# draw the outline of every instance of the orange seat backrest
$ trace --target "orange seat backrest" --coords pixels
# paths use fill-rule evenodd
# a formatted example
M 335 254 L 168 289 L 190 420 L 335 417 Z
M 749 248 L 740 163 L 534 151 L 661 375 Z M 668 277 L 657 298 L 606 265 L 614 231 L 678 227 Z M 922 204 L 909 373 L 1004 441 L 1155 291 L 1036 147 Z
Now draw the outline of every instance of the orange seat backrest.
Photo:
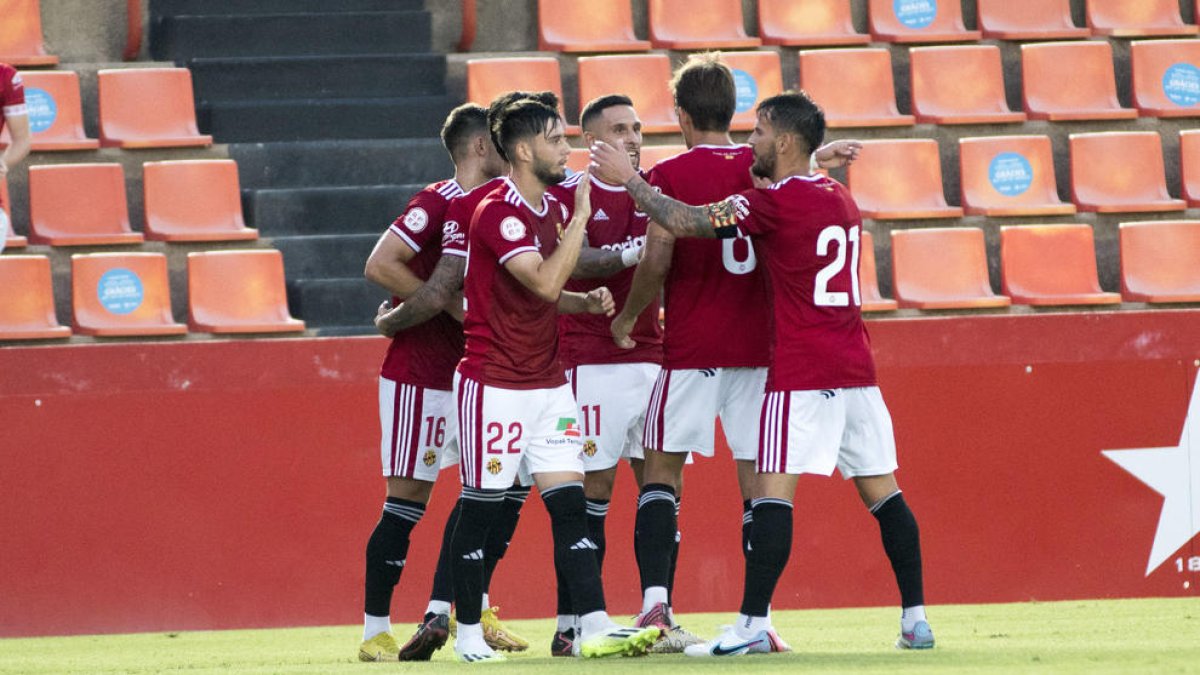
M 240 233 L 245 230 L 237 168 L 235 160 L 177 160 L 144 163 L 144 195 L 146 231 L 149 238 L 210 234 L 215 235 Z
M 29 190 L 30 234 L 35 243 L 50 237 L 66 237 L 88 235 L 119 235 L 131 232 L 125 190 L 125 179 L 122 165 L 115 163 L 38 165 L 29 167 Z
M 809 45 L 866 44 L 871 40 L 869 35 L 858 33 L 854 28 L 850 0 L 807 0 L 803 3 L 792 0 L 758 0 L 758 19 L 759 35 L 765 44 Z
M 1178 116 L 1200 116 L 1200 39 L 1189 39 L 1133 41 L 1131 45 L 1130 58 L 1132 74 L 1132 96 L 1134 106 L 1149 115 Z
M 1057 295 L 1101 293 L 1092 228 L 1086 224 L 1065 224 L 1059 225 L 1010 226 L 1000 227 L 1002 293 L 1015 297 L 1031 297 Z
M 467 99 L 486 108 L 494 98 L 510 91 L 528 91 L 532 92 L 551 91 L 559 97 L 559 113 L 563 114 L 561 75 L 558 60 L 553 57 L 532 57 L 528 58 L 502 58 L 472 59 L 467 61 Z
M 304 329 L 304 323 L 291 318 L 288 309 L 282 253 L 277 250 L 238 250 L 228 251 L 193 252 L 188 254 L 188 277 L 189 323 L 194 330 L 249 329 L 255 331 L 278 330 L 300 331 Z
M 947 206 L 943 190 L 939 149 L 937 141 L 932 139 L 865 140 L 859 157 L 847 170 L 847 184 L 862 211 L 905 209 L 939 208 Z
M 664 144 L 662 145 L 643 145 L 641 149 L 640 160 L 641 167 L 647 171 L 660 161 L 673 157 L 687 151 L 686 145 L 678 144 Z
M 44 44 L 39 0 L 3 0 L 0 4 L 0 62 L 8 63 L 15 66 L 35 66 L 54 65 L 58 63 L 58 58 L 47 54 Z
M 911 302 L 934 301 L 951 301 L 962 298 L 973 298 L 993 296 L 989 280 L 984 235 L 980 228 L 929 228 L 914 230 L 892 230 L 893 273 L 895 297 L 902 307 Z
M 961 4 L 958 0 L 921 0 L 910 2 L 898 7 L 894 0 L 868 0 L 868 22 L 872 36 L 878 41 L 888 41 L 909 42 L 927 40 L 942 41 L 961 40 L 965 41 L 979 39 L 979 31 L 968 31 L 964 23 Z
M 1200 301 L 1200 220 L 1184 221 L 1156 221 L 1119 223 L 1122 287 L 1122 294 L 1128 299 L 1147 300 L 1146 296 L 1159 295 L 1176 296 L 1180 295 L 1195 296 L 1191 301 Z
M 581 106 L 597 97 L 619 91 L 630 97 L 646 131 L 651 133 L 678 131 L 678 121 L 674 109 L 674 101 L 668 83 L 671 78 L 671 66 L 668 57 L 662 54 L 630 55 L 583 57 L 578 60 L 579 101 Z
M 885 300 L 882 296 L 879 289 L 875 251 L 872 232 L 860 230 L 860 266 L 859 271 L 861 299 L 863 304 L 880 302 Z
M 743 52 L 722 52 L 721 59 L 733 72 L 737 94 L 735 113 L 730 126 L 735 130 L 752 130 L 756 122 L 755 106 L 763 100 L 781 93 L 783 89 L 782 74 L 779 53 L 771 51 L 747 51 Z
M 643 51 L 650 48 L 649 42 L 638 40 L 634 31 L 631 5 L 628 0 L 590 0 L 586 3 L 575 0 L 538 0 L 539 49 L 545 51 Z
M 65 336 L 70 334 L 70 330 L 58 324 L 53 296 L 51 268 L 48 257 L 32 255 L 0 255 L 0 288 L 4 289 L 4 302 L 0 303 L 0 339 L 12 339 Z
M 1011 112 L 1006 101 L 1000 49 L 994 45 L 969 45 L 913 48 L 909 50 L 911 79 L 912 107 L 914 115 L 963 115 Z
M 1037 111 L 1057 111 L 1120 108 L 1116 87 L 1112 50 L 1108 41 L 1086 41 L 1031 44 L 1021 44 L 1022 84 L 1025 112 L 1030 113 Z
M 670 48 L 672 42 L 697 43 L 707 43 L 712 49 L 733 46 L 730 42 L 744 43 L 748 47 L 760 45 L 758 40 L 747 36 L 744 27 L 741 0 L 647 0 L 647 21 L 650 40 L 656 48 Z M 692 49 L 700 45 L 693 44 Z
M 1125 203 L 1148 202 L 1170 199 L 1166 184 L 1161 138 L 1156 131 L 1139 132 L 1105 132 L 1069 135 L 1071 163 L 1071 184 L 1072 200 L 1077 203 Z
M 92 147 L 99 144 L 93 139 L 87 138 L 83 125 L 79 78 L 75 71 L 26 71 L 22 73 L 30 117 L 33 149 L 38 150 L 40 143 L 51 141 L 82 142 Z M 31 90 L 42 90 L 50 101 L 43 101 L 40 94 L 31 95 Z
M 853 48 L 851 49 L 803 50 L 799 52 L 799 84 L 823 109 L 831 127 L 841 118 L 877 118 L 900 117 L 896 101 L 891 59 L 887 48 Z M 855 86 L 847 86 L 846 82 L 853 82 Z
M 6 176 L 4 175 L 0 175 L 0 208 L 7 212 L 11 212 L 11 205 Z M 10 235 L 11 233 L 11 224 L 10 226 Z
M 186 327 L 175 323 L 172 317 L 166 256 L 159 253 L 99 253 L 72 256 L 72 293 L 74 309 L 74 327 L 79 333 L 107 335 L 172 334 L 186 332 Z
M 1027 136 L 988 136 L 959 139 L 959 148 L 962 204 L 969 212 L 975 208 L 1009 208 L 1062 203 L 1058 195 L 1051 141 L 1048 136 L 1031 135 Z
M 183 137 L 199 137 L 196 119 L 191 73 L 187 68 L 146 68 L 142 69 L 115 69 L 98 71 L 99 109 L 99 125 L 101 145 L 108 146 L 129 141 L 152 142 L 158 139 L 173 139 Z
M 1183 23 L 1178 0 L 1085 0 L 1087 25 L 1097 34 L 1129 37 L 1138 36 L 1184 34 L 1196 34 L 1196 26 Z
M 978 0 L 978 24 L 985 37 L 1003 39 L 1057 39 L 1073 37 L 1087 37 L 1091 33 L 1090 29 L 1076 26 L 1072 20 L 1070 0 Z
M 1200 206 L 1200 129 L 1181 131 L 1180 138 L 1180 146 L 1181 166 L 1180 170 L 1183 198 L 1189 201 L 1190 205 L 1194 207 Z

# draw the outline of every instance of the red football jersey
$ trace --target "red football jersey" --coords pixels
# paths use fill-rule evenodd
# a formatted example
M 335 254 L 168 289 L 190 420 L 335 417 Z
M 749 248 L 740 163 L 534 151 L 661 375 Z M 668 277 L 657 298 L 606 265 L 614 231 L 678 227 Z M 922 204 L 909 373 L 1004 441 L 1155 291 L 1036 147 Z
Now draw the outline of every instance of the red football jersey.
M 876 375 L 868 334 L 862 320 L 859 278 L 861 215 L 848 190 L 838 182 L 823 176 L 792 176 L 766 189 L 752 189 L 730 198 L 736 201 L 741 230 L 751 235 L 769 276 L 769 295 L 772 312 L 772 353 L 766 388 L 770 391 L 813 390 L 876 385 Z
M 465 355 L 458 368 L 462 375 L 491 386 L 512 389 L 540 389 L 557 387 L 566 383 L 564 369 L 560 362 L 557 329 L 557 303 L 541 300 L 504 268 L 505 262 L 520 254 L 534 251 L 548 258 L 557 247 L 559 231 L 566 219 L 565 207 L 548 191 L 535 209 L 527 203 L 511 180 L 506 179 L 484 198 L 474 213 L 468 235 L 468 260 L 464 285 L 466 312 L 463 328 L 466 338 Z
M 4 127 L 7 117 L 18 115 L 23 115 L 27 113 L 23 84 L 19 73 L 10 65 L 0 62 L 0 131 Z
M 658 321 L 659 305 L 657 300 L 650 304 L 635 323 L 630 335 L 638 345 L 632 349 L 622 349 L 614 343 L 610 329 L 611 318 L 601 314 L 580 313 L 560 316 L 559 322 L 562 339 L 562 361 L 566 368 L 589 364 L 636 363 L 645 362 L 658 364 L 662 362 L 662 331 Z M 648 220 L 646 215 L 637 211 L 636 206 L 623 186 L 611 186 L 592 176 L 591 197 L 592 215 L 587 228 L 587 239 L 590 246 L 607 250 L 619 250 L 644 244 Z M 566 290 L 585 293 L 602 286 L 608 287 L 618 308 L 624 305 L 629 294 L 635 269 L 627 268 L 610 277 L 593 279 L 572 279 L 567 282 Z M 550 191 L 573 213 L 576 188 L 583 174 L 579 172 Z
M 480 202 L 504 181 L 504 177 L 496 177 L 451 200 L 445 214 L 442 229 L 442 254 L 467 257 L 468 245 L 467 237 L 473 215 Z
M 452 390 L 454 368 L 462 356 L 464 341 L 461 324 L 444 311 L 425 322 L 399 333 L 392 339 L 381 370 L 381 376 L 397 382 L 440 390 Z M 402 239 L 417 253 L 407 264 L 412 273 L 424 281 L 428 279 L 441 255 L 444 217 L 451 200 L 464 193 L 456 181 L 446 180 L 429 185 L 411 198 L 404 213 L 390 225 L 389 233 Z M 401 300 L 393 297 L 393 306 Z
M 671 267 L 664 284 L 665 329 L 663 366 L 672 369 L 727 367 L 766 367 L 769 361 L 768 310 L 766 299 L 766 280 L 749 238 L 742 236 L 734 239 L 718 240 L 680 238 L 675 241 Z M 719 201 L 754 186 L 749 171 L 754 156 L 749 146 L 701 146 L 657 163 L 650 173 L 649 182 L 664 194 L 690 205 L 702 205 Z

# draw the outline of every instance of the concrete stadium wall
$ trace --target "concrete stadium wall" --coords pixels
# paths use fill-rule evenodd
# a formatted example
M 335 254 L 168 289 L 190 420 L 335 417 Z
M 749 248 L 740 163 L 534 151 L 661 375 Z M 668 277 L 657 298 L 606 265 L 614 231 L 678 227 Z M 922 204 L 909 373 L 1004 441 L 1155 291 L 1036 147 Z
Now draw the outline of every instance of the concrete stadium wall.
M 380 337 L 171 343 L 143 342 L 0 349 L 0 636 L 210 629 L 354 623 L 361 619 L 362 553 L 381 506 L 375 378 L 386 346 Z M 1105 450 L 1178 447 L 1190 402 L 1200 424 L 1200 402 L 1192 392 L 1200 362 L 1200 309 L 877 320 L 869 322 L 883 389 L 894 417 L 900 452 L 899 480 L 921 523 L 929 604 L 1152 596 L 1196 596 L 1200 583 L 1200 541 L 1188 537 L 1154 570 L 1145 569 L 1163 512 L 1164 497 L 1100 453 Z M 778 608 L 892 605 L 897 597 L 875 523 L 841 479 L 804 478 L 797 496 L 795 549 L 773 605 Z M 720 448 L 717 457 L 689 468 L 683 496 L 677 610 L 735 612 L 741 588 L 740 503 L 728 454 Z M 534 497 L 497 576 L 491 595 L 510 617 L 552 616 L 554 601 L 547 516 Z M 392 614 L 396 624 L 417 620 L 426 602 L 442 525 L 459 488 L 454 474 L 446 473 L 414 541 Z M 622 469 L 610 514 L 606 585 L 611 611 L 631 615 L 640 603 L 631 545 L 636 491 L 629 472 Z M 1177 534 L 1200 526 L 1173 510 L 1162 518 Z M 1188 499 L 1185 463 L 1171 505 Z M 1200 462 L 1192 461 L 1191 490 L 1200 484 Z

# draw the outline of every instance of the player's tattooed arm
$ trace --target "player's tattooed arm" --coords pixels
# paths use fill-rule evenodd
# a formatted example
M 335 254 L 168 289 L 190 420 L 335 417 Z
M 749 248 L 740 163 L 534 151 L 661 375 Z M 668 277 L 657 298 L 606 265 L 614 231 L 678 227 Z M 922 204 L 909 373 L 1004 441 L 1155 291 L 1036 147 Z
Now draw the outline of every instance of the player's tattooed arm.
M 466 263 L 466 257 L 452 255 L 443 255 L 428 279 L 419 289 L 400 305 L 393 308 L 385 302 L 375 319 L 375 325 L 382 335 L 392 337 L 399 332 L 421 324 L 443 311 L 450 313 L 457 320 L 462 321 L 462 309 L 461 294 Z
M 581 250 L 574 270 L 571 277 L 577 279 L 607 278 L 626 268 L 622 258 L 622 250 L 606 250 L 589 246 L 585 244 Z
M 661 194 L 639 176 L 635 175 L 624 184 L 628 192 L 637 204 L 640 210 L 649 215 L 652 220 L 677 237 L 699 237 L 712 238 L 716 236 L 713 228 L 733 225 L 734 211 L 723 202 L 702 206 L 690 206 Z

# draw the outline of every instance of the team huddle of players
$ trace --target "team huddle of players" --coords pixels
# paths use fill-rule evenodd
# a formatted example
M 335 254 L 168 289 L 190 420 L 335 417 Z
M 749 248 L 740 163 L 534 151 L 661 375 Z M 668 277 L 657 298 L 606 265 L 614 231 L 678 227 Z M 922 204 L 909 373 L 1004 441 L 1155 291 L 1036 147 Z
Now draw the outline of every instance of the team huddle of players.
M 493 661 L 529 645 L 501 623 L 487 596 L 491 575 L 508 545 L 531 487 L 536 485 L 551 519 L 559 603 L 552 655 L 593 657 L 668 651 L 708 657 L 791 650 L 770 625 L 769 603 L 792 547 L 792 501 L 799 474 L 842 472 L 875 517 L 902 596 L 899 647 L 925 649 L 935 644 L 925 617 L 918 526 L 895 481 L 896 451 L 859 307 L 858 268 L 861 218 L 846 188 L 810 168 L 841 166 L 857 158 L 857 142 L 822 144 L 826 125 L 820 109 L 804 94 L 788 93 L 762 101 L 749 145 L 735 145 L 728 133 L 737 98 L 732 73 L 715 55 L 699 55 L 681 65 L 671 81 L 687 151 L 640 172 L 641 125 L 630 99 L 618 93 L 587 102 L 580 119 L 590 156 L 589 170 L 567 178 L 569 147 L 553 93 L 510 92 L 484 108 L 468 104 L 451 111 L 441 137 L 455 164 L 455 177 L 422 189 L 383 235 L 367 263 L 366 276 L 393 292 L 375 319 L 380 332 L 393 337 L 380 376 L 381 456 L 388 498 L 367 546 L 362 660 L 427 660 L 455 634 L 454 652 L 462 663 Z M 744 594 L 737 622 L 712 640 L 703 640 L 677 624 L 671 610 L 683 468 L 693 455 L 713 456 L 716 418 L 720 419 L 734 457 L 743 501 Z M 421 518 L 439 470 L 457 463 L 463 490 L 446 525 L 428 610 L 410 641 L 400 646 L 390 633 L 390 603 L 407 555 L 411 530 Z M 632 627 L 618 626 L 606 613 L 600 570 L 605 554 L 605 519 L 618 463 L 629 460 L 640 488 L 634 540 L 644 604 Z

